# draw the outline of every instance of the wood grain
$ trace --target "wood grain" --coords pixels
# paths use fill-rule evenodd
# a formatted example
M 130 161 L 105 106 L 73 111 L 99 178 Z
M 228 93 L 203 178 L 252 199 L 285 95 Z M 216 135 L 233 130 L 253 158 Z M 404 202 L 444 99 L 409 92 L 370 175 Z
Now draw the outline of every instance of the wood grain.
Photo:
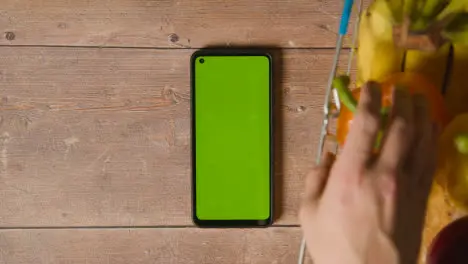
M 90 49 L 72 48 L 5 48 L 0 48 L 0 145 L 1 149 L 0 178 L 0 226 L 94 226 L 191 225 L 190 210 L 189 58 L 192 51 L 186 50 Z M 321 112 L 328 69 L 331 67 L 332 51 L 296 50 L 285 52 L 276 64 L 282 73 L 281 79 L 277 86 L 277 98 L 280 104 L 277 110 L 277 181 L 280 188 L 278 204 L 282 213 L 276 224 L 297 224 L 296 216 L 305 174 L 313 165 L 321 120 Z
M 0 45 L 59 45 L 90 46 L 161 47 L 177 48 L 200 47 L 211 45 L 258 45 L 284 47 L 334 47 L 339 18 L 341 11 L 342 1 L 317 1 L 303 0 L 289 1 L 267 0 L 252 1 L 248 0 L 231 1 L 223 0 L 132 0 L 84 1 L 50 0 L 45 1 L 29 0 L 3 0 L 0 9 L 0 32 L 5 33 L 0 38 Z
M 189 58 L 193 48 L 209 46 L 235 46 L 244 45 L 292 48 L 279 56 L 275 64 L 279 69 L 276 98 L 279 103 L 276 110 L 277 132 L 275 165 L 281 215 L 276 225 L 294 225 L 305 175 L 314 161 L 326 79 L 331 65 L 332 51 L 294 48 L 334 48 L 342 1 L 214 0 L 111 0 L 104 1 L 31 0 L 3 0 L 0 6 L 0 225 L 0 263 L 88 264 L 99 263 L 218 263 L 296 263 L 301 235 L 298 227 L 273 227 L 268 229 L 236 230 L 183 228 L 191 225 L 190 210 Z
M 105 263 L 120 264 L 142 264 L 146 263 L 163 264 L 176 264 L 180 263 L 191 264 L 230 264 L 234 263 L 239 264 L 253 263 L 258 264 L 283 264 L 296 263 L 301 235 L 299 228 L 277 228 L 248 230 L 196 229 L 189 229 L 120 229 L 40 230 L 13 230 L 0 232 L 1 263 L 30 264 L 101 264 Z M 308 259 L 305 264 L 312 264 Z

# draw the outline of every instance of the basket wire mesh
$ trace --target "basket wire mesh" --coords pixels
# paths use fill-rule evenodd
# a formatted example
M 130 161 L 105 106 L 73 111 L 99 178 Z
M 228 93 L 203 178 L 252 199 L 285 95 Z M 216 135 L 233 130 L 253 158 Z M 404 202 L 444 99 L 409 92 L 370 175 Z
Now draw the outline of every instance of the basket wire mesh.
M 339 33 L 338 35 L 332 67 L 327 84 L 323 109 L 323 117 L 320 131 L 319 142 L 316 157 L 316 164 L 319 164 L 323 155 L 324 147 L 329 128 L 330 120 L 337 117 L 339 114 L 341 107 L 337 92 L 332 86 L 333 79 L 335 78 L 338 71 L 340 56 L 342 52 L 344 39 L 348 32 L 347 31 L 354 4 L 354 0 L 345 0 L 343 10 L 341 17 Z M 363 0 L 358 0 L 357 5 L 356 18 L 354 24 L 354 29 L 352 33 L 352 43 L 346 68 L 346 75 L 350 74 L 354 59 L 354 55 L 358 34 L 359 22 L 363 8 Z M 304 262 L 306 250 L 306 243 L 305 238 L 302 238 L 297 264 L 303 264 Z M 338 152 L 338 147 L 336 147 L 335 152 Z

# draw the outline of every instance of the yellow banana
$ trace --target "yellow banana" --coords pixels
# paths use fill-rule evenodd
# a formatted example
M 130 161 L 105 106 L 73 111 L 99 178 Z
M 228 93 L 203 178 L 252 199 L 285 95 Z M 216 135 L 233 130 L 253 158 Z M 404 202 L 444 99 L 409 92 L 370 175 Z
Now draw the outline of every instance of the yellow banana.
M 420 10 L 414 19 L 414 20 L 411 26 L 411 29 L 416 31 L 423 30 L 427 29 L 428 25 L 430 25 L 431 22 L 435 21 L 438 14 L 446 4 L 446 1 L 434 0 L 427 0 L 425 1 L 419 1 L 417 2 L 421 5 L 418 6 L 418 10 Z
M 460 14 L 456 14 L 456 17 L 451 21 L 453 22 L 449 23 L 442 33 L 444 37 L 454 43 L 463 43 L 467 44 L 468 42 L 468 13 L 462 13 Z
M 464 0 L 451 0 L 447 6 L 437 15 L 437 19 L 440 20 L 447 16 L 455 13 L 459 13 L 468 12 L 468 1 Z
M 468 45 L 462 44 L 454 44 L 454 58 L 453 63 L 451 69 L 451 74 L 449 84 L 447 91 L 445 96 L 447 104 L 446 104 L 448 109 L 453 115 L 457 115 L 468 112 L 468 70 Z
M 367 81 L 381 81 L 391 73 L 400 71 L 402 64 L 404 51 L 394 45 L 392 32 L 393 22 L 388 19 L 392 17 L 392 11 L 384 1 L 375 1 L 362 15 L 360 20 L 358 41 L 359 47 L 357 53 L 358 74 L 357 81 L 358 86 Z
M 404 66 L 405 72 L 416 72 L 424 75 L 434 84 L 439 88 L 442 93 L 446 73 L 446 69 L 448 65 L 448 57 L 450 48 L 450 44 L 446 44 L 435 52 L 422 51 L 416 50 L 408 50 L 406 53 L 405 68 Z

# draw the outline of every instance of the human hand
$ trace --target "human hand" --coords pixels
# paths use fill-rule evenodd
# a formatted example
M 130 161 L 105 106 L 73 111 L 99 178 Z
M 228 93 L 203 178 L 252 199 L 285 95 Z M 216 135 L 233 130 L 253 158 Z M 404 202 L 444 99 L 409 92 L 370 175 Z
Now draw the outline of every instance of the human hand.
M 374 152 L 374 145 L 381 126 L 380 114 L 381 102 L 381 93 L 377 83 L 369 83 L 363 88 L 357 112 L 342 153 L 335 162 L 333 155 L 327 154 L 319 165 L 307 177 L 305 196 L 300 211 L 300 220 L 309 251 L 315 264 L 345 264 L 380 263 L 384 264 L 399 263 L 415 263 L 418 253 L 428 191 L 432 180 L 435 148 L 434 135 L 428 112 L 428 105 L 422 96 L 411 96 L 404 90 L 396 89 L 394 93 L 394 104 L 392 110 L 392 117 L 381 150 L 377 156 Z M 401 247 L 408 247 L 403 251 Z

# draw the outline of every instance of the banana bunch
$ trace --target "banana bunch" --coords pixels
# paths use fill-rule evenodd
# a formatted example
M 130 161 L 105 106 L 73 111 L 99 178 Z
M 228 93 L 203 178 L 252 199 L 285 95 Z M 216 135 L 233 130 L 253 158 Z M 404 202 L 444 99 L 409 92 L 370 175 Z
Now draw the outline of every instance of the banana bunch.
M 445 95 L 448 109 L 452 115 L 468 112 L 468 0 L 374 0 L 362 14 L 360 20 L 358 37 L 359 45 L 357 53 L 357 85 L 370 80 L 381 81 L 392 74 L 400 71 L 421 73 L 437 86 L 446 88 Z

